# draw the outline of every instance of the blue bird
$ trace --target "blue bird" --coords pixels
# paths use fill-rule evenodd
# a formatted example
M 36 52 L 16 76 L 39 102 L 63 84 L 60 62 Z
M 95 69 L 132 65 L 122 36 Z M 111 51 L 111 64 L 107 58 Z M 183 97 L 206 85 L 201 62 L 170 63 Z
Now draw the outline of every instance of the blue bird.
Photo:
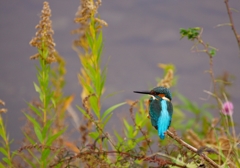
M 134 93 L 147 94 L 151 95 L 151 97 L 149 100 L 149 113 L 151 120 L 152 127 L 153 125 L 157 131 L 158 129 L 158 134 L 161 139 L 164 139 L 165 137 L 165 133 L 169 127 L 170 126 L 173 112 L 173 107 L 171 102 L 172 98 L 169 89 L 168 89 L 164 87 L 156 87 L 149 92 L 149 91 L 134 91 Z

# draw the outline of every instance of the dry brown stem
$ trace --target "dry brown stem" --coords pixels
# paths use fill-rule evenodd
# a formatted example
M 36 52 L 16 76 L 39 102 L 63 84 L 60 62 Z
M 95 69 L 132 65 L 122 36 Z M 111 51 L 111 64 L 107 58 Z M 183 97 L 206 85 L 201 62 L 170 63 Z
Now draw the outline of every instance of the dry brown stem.
M 229 6 L 229 0 L 225 0 L 225 2 L 224 0 L 225 4 L 229 18 L 230 22 L 230 25 L 237 41 L 239 49 L 240 51 L 240 38 L 239 34 L 238 34 L 236 29 L 234 23 L 232 15 L 232 12 Z

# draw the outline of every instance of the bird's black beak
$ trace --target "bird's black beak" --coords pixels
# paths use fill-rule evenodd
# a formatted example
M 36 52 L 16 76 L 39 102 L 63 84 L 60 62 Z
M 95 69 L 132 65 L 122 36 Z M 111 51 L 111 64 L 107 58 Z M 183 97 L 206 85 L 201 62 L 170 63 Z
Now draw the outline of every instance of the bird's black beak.
M 148 91 L 133 91 L 134 93 L 145 94 L 151 95 L 150 94 L 152 93 Z

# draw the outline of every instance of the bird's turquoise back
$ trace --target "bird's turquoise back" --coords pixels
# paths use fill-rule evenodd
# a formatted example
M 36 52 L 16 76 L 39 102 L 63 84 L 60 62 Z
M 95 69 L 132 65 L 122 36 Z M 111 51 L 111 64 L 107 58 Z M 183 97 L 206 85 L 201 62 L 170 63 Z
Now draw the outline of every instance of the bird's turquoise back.
M 158 127 L 158 134 L 161 139 L 164 139 L 165 138 L 165 134 L 164 134 L 167 130 L 169 127 L 171 123 L 171 117 L 172 117 L 170 113 L 168 111 L 168 104 L 166 100 L 161 100 L 161 105 L 162 109 L 160 114 L 160 118 L 159 116 L 157 123 Z

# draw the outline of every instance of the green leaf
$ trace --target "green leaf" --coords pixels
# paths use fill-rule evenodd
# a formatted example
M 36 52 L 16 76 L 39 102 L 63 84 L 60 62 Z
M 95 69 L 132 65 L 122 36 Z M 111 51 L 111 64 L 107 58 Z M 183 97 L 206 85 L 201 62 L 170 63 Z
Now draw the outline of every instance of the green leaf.
M 115 91 L 117 92 L 113 92 L 107 95 L 102 98 L 103 101 L 113 96 L 123 92 L 124 91 Z
M 98 56 L 97 60 L 100 64 L 101 53 L 102 55 L 103 45 L 104 45 L 103 42 L 98 50 L 97 55 Z
M 88 43 L 91 48 L 93 47 L 93 41 L 91 35 L 90 37 L 90 33 L 87 32 L 86 35 Z
M 211 49 L 209 52 L 209 53 L 212 57 L 216 55 L 216 50 L 215 49 Z
M 5 157 L 1 159 L 9 165 L 11 165 L 11 161 L 6 157 Z
M 43 139 L 45 139 L 49 130 L 50 130 L 50 126 L 52 125 L 53 121 L 52 120 L 48 120 L 43 128 L 42 133 Z
M 43 139 L 41 131 L 39 127 L 34 126 L 34 130 L 36 135 L 37 135 L 37 137 L 41 144 L 42 142 L 43 144 Z
M 123 119 L 124 124 L 128 132 L 130 130 L 130 126 L 126 119 Z
M 143 136 L 140 137 L 135 139 L 135 143 L 137 144 L 144 140 L 146 138 Z
M 189 111 L 190 112 L 191 112 L 195 114 L 199 114 L 200 112 L 199 107 L 197 107 L 197 105 L 193 102 L 192 102 L 188 99 L 182 95 L 181 94 L 177 94 L 178 98 L 183 102 L 183 105 L 181 105 L 182 108 L 186 108 L 184 109 Z
M 4 166 L 0 161 L 0 168 L 6 168 L 6 166 Z
M 90 93 L 94 93 L 94 89 L 92 87 L 89 83 L 86 83 L 86 79 L 84 78 L 82 77 L 84 76 L 78 75 L 80 82 L 88 91 Z
M 34 126 L 34 127 L 38 127 L 40 130 L 41 127 L 39 123 L 35 120 L 36 119 L 31 116 L 25 113 L 24 113 L 27 118 Z
M 42 54 L 42 50 L 40 49 L 38 49 L 38 52 L 41 56 Z
M 36 143 L 30 136 L 23 132 L 24 135 L 32 145 L 35 144 L 36 144 Z
M 193 27 L 195 28 L 190 28 L 186 29 L 180 28 L 180 30 L 181 38 L 186 37 L 190 40 L 194 40 L 199 35 L 199 31 L 202 29 L 199 27 Z
M 51 151 L 51 150 L 47 148 L 43 150 L 45 151 L 42 152 L 42 155 L 41 160 L 44 162 L 48 161 L 46 160 L 49 155 Z
M 90 105 L 94 112 L 98 119 L 99 117 L 100 119 L 100 113 L 98 105 L 98 100 L 96 96 L 91 96 L 89 99 Z
M 0 126 L 0 135 L 4 140 L 6 137 L 5 132 L 5 128 L 1 128 Z
M 41 93 L 41 90 L 38 85 L 34 82 L 33 81 L 34 87 L 36 92 Z
M 4 156 L 8 156 L 8 152 L 6 151 L 7 150 L 2 147 L 0 147 L 0 151 Z
M 64 166 L 62 166 L 63 164 L 61 161 L 59 164 L 58 162 L 56 166 L 55 164 L 55 168 L 60 168 Z
M 103 119 L 103 128 L 104 128 L 112 116 L 113 113 L 109 114 L 105 119 L 104 121 Z
M 80 106 L 76 106 L 81 113 L 86 117 L 89 119 L 90 119 L 90 117 L 85 110 L 86 109 L 81 108 Z
M 102 44 L 103 46 L 102 41 L 102 31 L 100 31 L 98 37 L 97 38 L 96 45 L 98 49 L 99 49 L 97 55 L 98 55 L 97 59 L 99 63 L 99 61 L 102 49 Z
M 36 107 L 30 103 L 27 102 L 28 105 L 30 109 L 34 112 L 36 113 L 34 114 L 36 114 L 40 117 L 42 117 L 42 114 L 40 110 Z
M 56 102 L 54 98 L 54 96 L 53 98 L 51 94 L 51 101 L 53 105 L 54 108 L 56 108 Z
M 195 124 L 195 120 L 194 119 L 190 119 L 185 123 L 185 127 L 188 128 L 193 128 L 193 127 Z
M 96 84 L 94 84 L 96 89 L 96 93 L 99 97 L 100 96 L 102 92 L 101 87 L 101 77 L 99 73 L 95 75 L 96 77 L 94 83 Z
M 90 79 L 94 82 L 95 80 L 95 73 L 96 75 L 95 69 L 91 66 L 89 62 L 87 62 L 85 66 L 83 64 L 84 68 L 84 69 Z
M 90 27 L 90 35 L 93 40 L 95 40 L 96 37 L 94 23 L 94 18 L 93 17 L 91 18 L 92 24 L 91 22 L 89 29 Z
M 53 142 L 54 141 L 61 135 L 65 132 L 66 128 L 62 130 L 53 135 L 54 136 L 49 137 L 46 143 L 46 145 L 47 145 L 51 146 Z
M 50 94 L 46 94 L 46 95 L 45 99 L 46 97 L 45 101 L 46 107 L 45 107 L 46 109 L 49 105 L 52 98 L 52 95 Z M 46 90 L 45 93 L 50 92 L 49 90 Z
M 106 110 L 103 114 L 101 118 L 102 118 L 103 121 L 107 115 L 117 108 L 127 103 L 125 102 L 122 103 L 117 104 L 113 106 L 112 106 Z
M 48 49 L 46 48 L 44 48 L 43 53 L 43 57 L 46 58 L 47 58 L 48 54 Z
M 29 159 L 25 157 L 21 157 L 23 160 L 31 166 L 31 168 L 36 168 L 36 163 L 33 163 L 32 160 Z M 36 159 L 39 164 L 39 160 L 31 153 L 31 156 Z M 30 150 L 28 151 L 32 152 Z
M 93 140 L 95 140 L 99 137 L 99 133 L 97 132 L 90 132 L 89 135 Z
M 119 135 L 117 131 L 114 131 L 114 133 L 118 140 L 118 143 L 121 143 L 123 140 L 122 136 Z
M 141 115 L 138 113 L 136 113 L 135 118 L 135 122 L 136 122 L 138 126 L 142 127 L 145 123 L 148 118 L 147 119 L 147 115 L 143 114 Z

